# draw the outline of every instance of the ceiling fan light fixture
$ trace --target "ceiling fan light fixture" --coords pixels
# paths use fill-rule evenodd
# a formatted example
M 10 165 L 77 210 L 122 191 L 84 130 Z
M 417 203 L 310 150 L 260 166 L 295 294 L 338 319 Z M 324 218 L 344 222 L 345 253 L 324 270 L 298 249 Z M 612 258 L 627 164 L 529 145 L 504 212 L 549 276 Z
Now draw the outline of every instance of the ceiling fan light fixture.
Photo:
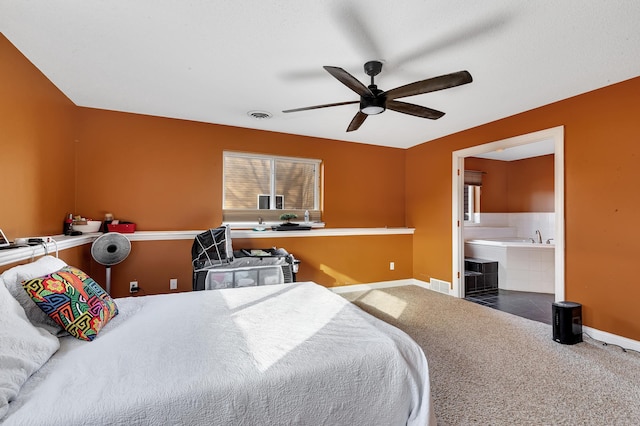
M 361 109 L 361 112 L 368 115 L 376 115 L 381 113 L 384 112 L 385 108 L 384 107 L 372 105 L 373 106 L 368 106 Z
M 370 115 L 376 115 L 384 112 L 386 108 L 385 104 L 387 99 L 383 96 L 377 96 L 375 97 L 362 97 L 360 104 L 360 111 L 365 114 Z

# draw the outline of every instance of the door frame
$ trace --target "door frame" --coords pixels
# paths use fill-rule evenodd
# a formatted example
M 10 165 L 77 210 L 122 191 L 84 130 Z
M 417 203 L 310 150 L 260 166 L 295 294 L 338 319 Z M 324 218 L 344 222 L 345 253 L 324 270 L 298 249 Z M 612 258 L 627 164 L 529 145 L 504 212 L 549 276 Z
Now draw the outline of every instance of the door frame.
M 464 237 L 463 233 L 464 219 L 464 203 L 462 198 L 464 185 L 464 158 L 511 147 L 549 140 L 554 140 L 554 192 L 555 226 L 555 301 L 564 301 L 565 293 L 565 211 L 564 198 L 565 194 L 564 181 L 564 125 L 467 148 L 452 152 L 453 165 L 452 170 L 452 263 L 453 267 L 452 286 L 448 294 L 460 298 L 464 297 Z

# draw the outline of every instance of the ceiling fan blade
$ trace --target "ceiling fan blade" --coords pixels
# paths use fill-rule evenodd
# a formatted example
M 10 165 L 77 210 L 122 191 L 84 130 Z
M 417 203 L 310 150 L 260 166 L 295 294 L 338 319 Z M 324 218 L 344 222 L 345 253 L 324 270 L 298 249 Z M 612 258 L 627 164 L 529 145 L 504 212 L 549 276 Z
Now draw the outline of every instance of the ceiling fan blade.
M 372 20 L 366 9 L 353 7 L 346 2 L 337 2 L 338 6 L 333 11 L 334 16 L 346 38 L 349 39 L 362 57 L 377 59 L 382 59 L 383 57 L 380 47 L 374 36 L 378 34 L 377 28 L 371 26 Z
M 477 40 L 482 37 L 490 37 L 492 33 L 507 25 L 512 19 L 511 13 L 502 13 L 488 12 L 486 17 L 476 16 L 471 24 L 452 27 L 451 25 L 447 30 L 440 31 L 431 38 L 430 41 L 425 40 L 424 44 L 400 56 L 391 58 L 387 57 L 389 63 L 386 67 L 387 71 L 396 69 L 404 65 L 422 58 L 434 57 L 439 51 L 452 49 L 458 45 L 465 45 Z
M 368 116 L 368 115 L 358 111 L 352 120 L 347 129 L 347 132 L 349 132 L 357 130 L 362 124 Z
M 392 89 L 386 92 L 387 99 L 394 99 L 416 95 L 450 88 L 466 84 L 473 81 L 471 74 L 467 71 L 460 71 L 457 72 L 416 82 L 412 83 Z
M 329 66 L 324 66 L 323 68 L 342 83 L 349 88 L 358 94 L 362 96 L 374 96 L 370 89 L 342 68 Z
M 415 116 L 424 118 L 433 119 L 433 120 L 438 119 L 446 114 L 440 111 L 425 107 L 413 104 L 397 101 L 391 100 L 387 100 L 386 104 L 386 108 L 394 111 Z
M 347 101 L 345 102 L 341 102 L 337 103 L 327 104 L 312 106 L 293 109 L 285 110 L 281 112 L 286 113 L 287 113 L 303 111 L 322 108 L 338 106 L 359 103 L 359 101 Z

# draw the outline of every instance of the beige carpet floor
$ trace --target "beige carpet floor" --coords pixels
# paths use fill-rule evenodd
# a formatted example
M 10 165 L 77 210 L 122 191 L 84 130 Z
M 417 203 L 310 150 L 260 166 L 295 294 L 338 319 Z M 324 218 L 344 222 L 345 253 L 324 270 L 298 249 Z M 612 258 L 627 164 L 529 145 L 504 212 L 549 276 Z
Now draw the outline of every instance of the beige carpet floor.
M 552 326 L 502 312 L 415 286 L 405 286 L 392 288 L 340 294 L 367 312 L 405 331 L 423 348 L 429 364 L 432 394 L 436 416 L 440 425 L 640 425 L 640 354 L 596 341 L 584 336 L 584 342 L 573 345 L 563 345 L 552 341 Z

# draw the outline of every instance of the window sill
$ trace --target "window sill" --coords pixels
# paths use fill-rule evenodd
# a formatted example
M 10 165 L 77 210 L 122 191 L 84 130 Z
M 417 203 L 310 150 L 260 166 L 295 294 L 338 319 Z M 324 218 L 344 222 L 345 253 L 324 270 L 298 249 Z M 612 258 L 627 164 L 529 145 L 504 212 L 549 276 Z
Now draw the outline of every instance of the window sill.
M 254 222 L 235 222 L 232 221 L 228 222 L 223 222 L 223 225 L 229 225 L 232 230 L 254 230 L 262 228 L 265 228 L 265 230 L 270 230 L 272 226 L 277 226 L 283 223 L 283 221 L 265 221 L 261 224 Z M 322 222 L 298 222 L 294 221 L 293 223 L 297 223 L 302 226 L 311 226 L 312 229 L 325 228 L 325 224 Z

